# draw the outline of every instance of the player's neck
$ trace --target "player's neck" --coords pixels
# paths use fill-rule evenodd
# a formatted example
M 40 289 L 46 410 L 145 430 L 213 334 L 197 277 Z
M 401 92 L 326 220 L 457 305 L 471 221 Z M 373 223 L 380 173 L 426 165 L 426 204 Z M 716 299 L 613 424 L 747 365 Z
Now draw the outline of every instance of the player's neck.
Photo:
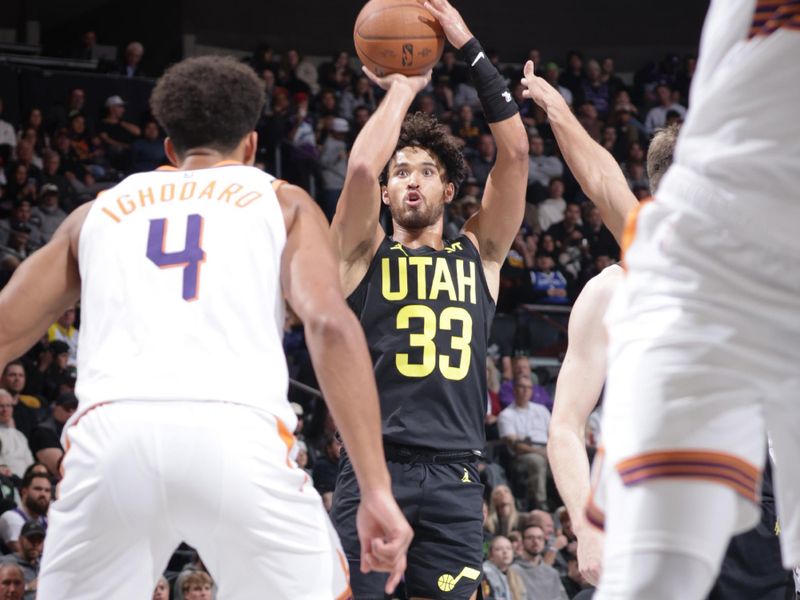
M 187 151 L 177 166 L 179 170 L 193 170 L 210 168 L 223 162 L 243 162 L 243 156 L 239 156 L 238 152 L 224 154 L 212 149 L 202 148 Z
M 443 235 L 443 223 L 441 219 L 435 223 L 420 229 L 407 229 L 393 220 L 393 229 L 392 238 L 406 247 L 413 249 L 419 248 L 425 246 L 438 250 L 442 250 L 444 246 L 442 235 Z

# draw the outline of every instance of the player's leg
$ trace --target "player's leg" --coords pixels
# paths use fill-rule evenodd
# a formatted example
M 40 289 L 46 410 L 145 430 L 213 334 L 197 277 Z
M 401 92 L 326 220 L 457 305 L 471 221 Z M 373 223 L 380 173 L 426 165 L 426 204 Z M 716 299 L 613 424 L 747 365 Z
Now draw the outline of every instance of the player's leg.
M 388 574 L 378 572 L 360 573 L 360 547 L 356 526 L 356 515 L 359 499 L 359 492 L 352 466 L 343 449 L 330 517 L 341 541 L 350 569 L 350 582 L 354 600 L 385 600 L 384 590 Z M 411 526 L 415 529 L 418 516 L 418 506 L 423 493 L 423 484 L 425 476 L 424 465 L 397 462 L 389 459 L 387 466 L 392 482 L 392 492 L 397 502 Z
M 474 463 L 421 465 L 426 468 L 427 475 L 423 483 L 424 489 L 423 501 L 415 528 L 415 537 L 409 550 L 406 577 L 406 590 L 409 598 L 468 600 L 473 597 L 481 581 L 483 552 L 482 511 L 483 485 L 479 483 L 479 474 Z
M 343 448 L 340 460 L 340 464 L 330 517 L 341 541 L 350 572 L 350 584 L 354 597 L 358 600 L 384 600 L 383 590 L 388 576 L 382 573 L 371 572 L 365 574 L 360 572 L 360 547 L 356 524 L 356 517 L 360 499 L 359 489 L 353 468 Z
M 732 532 L 736 529 L 739 500 L 731 489 L 717 484 L 698 481 L 654 480 L 627 489 L 619 479 L 606 489 L 609 506 L 606 516 L 606 535 L 602 577 L 597 600 L 631 600 L 645 598 L 649 600 L 700 599 L 706 596 L 712 585 Z
M 246 600 L 265 596 L 303 600 L 334 599 L 347 592 L 347 565 L 320 498 L 306 474 L 288 459 L 290 435 L 273 416 L 239 405 L 217 403 L 204 413 L 205 421 L 191 423 L 195 431 L 199 430 L 204 440 L 201 448 L 192 448 L 178 442 L 174 448 L 194 455 L 193 465 L 199 464 L 203 470 L 190 474 L 174 487 L 179 493 L 174 494 L 170 513 L 185 540 L 196 549 L 219 587 L 219 597 L 228 600 Z M 178 454 L 173 457 L 174 465 L 186 464 L 188 459 Z M 188 509 L 180 497 L 197 499 Z
M 98 598 L 133 600 L 150 597 L 157 581 L 180 540 L 166 519 L 154 459 L 155 441 L 150 434 L 150 424 L 136 418 L 138 409 L 121 402 L 94 408 L 67 430 L 69 446 L 63 462 L 64 476 L 59 488 L 61 496 L 50 508 L 49 522 L 38 583 L 37 598 L 45 600 L 90 600 Z
M 750 308 L 752 292 L 734 265 L 727 264 L 729 250 L 735 256 L 737 243 L 727 231 L 716 231 L 706 217 L 682 214 L 656 203 L 642 208 L 639 227 L 644 235 L 635 242 L 628 255 L 629 274 L 609 308 L 610 338 L 610 365 L 604 414 L 605 471 L 603 498 L 606 511 L 606 541 L 599 599 L 680 598 L 698 600 L 709 590 L 730 537 L 756 524 L 760 469 L 767 449 L 760 382 L 763 365 Z
M 764 456 L 765 436 L 758 389 L 729 371 L 736 358 L 728 355 L 720 362 L 713 342 L 686 348 L 672 342 L 628 343 L 616 356 L 610 372 L 603 430 L 606 443 L 604 491 L 606 538 L 599 600 L 621 600 L 675 598 L 678 589 L 683 600 L 700 600 L 709 591 L 731 535 L 755 525 L 759 469 Z M 678 323 L 673 323 L 670 332 L 680 337 Z M 700 325 L 692 320 L 692 329 Z

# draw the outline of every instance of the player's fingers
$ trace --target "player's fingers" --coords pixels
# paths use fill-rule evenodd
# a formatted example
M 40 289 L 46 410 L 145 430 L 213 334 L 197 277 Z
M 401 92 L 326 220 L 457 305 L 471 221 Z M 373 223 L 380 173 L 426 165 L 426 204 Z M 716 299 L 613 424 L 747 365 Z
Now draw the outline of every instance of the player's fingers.
M 392 594 L 404 573 L 406 568 L 406 560 L 404 556 L 402 560 L 397 563 L 391 573 L 387 581 L 385 588 L 385 592 L 388 594 Z
M 397 539 L 387 542 L 381 539 L 374 539 L 371 548 L 373 558 L 380 562 L 380 568 L 387 571 L 392 570 L 399 560 L 405 560 L 407 545 L 403 539 Z
M 584 578 L 588 582 L 595 587 L 599 582 L 599 571 L 595 568 L 589 567 L 580 568 L 581 573 Z
M 380 84 L 380 78 L 379 78 L 366 66 L 362 66 L 362 70 L 369 79 L 376 84 Z
M 530 98 L 531 96 L 531 95 L 530 91 L 526 88 L 522 90 L 522 93 L 523 97 Z
M 436 7 L 432 4 L 432 0 L 426 0 L 423 5 L 437 20 L 441 20 L 443 17 L 443 13 Z
M 532 60 L 529 60 L 525 63 L 523 71 L 526 78 L 529 78 L 534 76 L 534 64 Z
M 367 573 L 373 570 L 372 562 L 370 558 L 369 553 L 364 544 L 362 544 L 360 562 L 360 571 L 363 573 Z

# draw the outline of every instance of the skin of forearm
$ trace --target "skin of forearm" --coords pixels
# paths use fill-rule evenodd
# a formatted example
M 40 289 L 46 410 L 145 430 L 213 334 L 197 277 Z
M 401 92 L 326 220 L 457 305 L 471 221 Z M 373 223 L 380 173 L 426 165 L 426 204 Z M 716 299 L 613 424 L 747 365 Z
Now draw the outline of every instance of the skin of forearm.
M 374 177 L 378 177 L 394 151 L 404 117 L 415 95 L 412 89 L 406 85 L 397 82 L 392 85 L 375 113 L 365 125 L 355 142 L 350 154 L 350 165 L 364 164 L 368 165 Z
M 558 489 L 570 516 L 575 529 L 579 530 L 585 522 L 584 514 L 590 491 L 590 469 L 585 444 L 583 431 L 575 431 L 562 427 L 551 428 L 550 436 L 548 440 L 548 456 L 552 472 Z

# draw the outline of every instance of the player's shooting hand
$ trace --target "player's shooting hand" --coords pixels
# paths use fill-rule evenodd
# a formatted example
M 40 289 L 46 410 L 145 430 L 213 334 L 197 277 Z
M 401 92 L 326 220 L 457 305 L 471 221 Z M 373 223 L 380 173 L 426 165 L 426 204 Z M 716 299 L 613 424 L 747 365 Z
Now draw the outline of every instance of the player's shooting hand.
M 448 40 L 455 48 L 459 49 L 474 36 L 467 26 L 459 12 L 446 0 L 418 0 L 434 17 L 440 24 Z
M 383 89 L 388 91 L 392 86 L 401 85 L 409 87 L 415 95 L 424 89 L 430 81 L 432 71 L 430 69 L 422 75 L 414 76 L 408 76 L 397 73 L 393 73 L 380 77 L 364 66 L 362 70 L 371 81 Z
M 538 76 L 535 73 L 534 63 L 529 60 L 525 63 L 523 71 L 524 76 L 520 81 L 525 87 L 522 93 L 524 97 L 532 99 L 535 103 L 547 112 L 549 107 L 554 100 L 563 100 L 559 92 L 548 83 L 545 79 Z
M 578 540 L 577 551 L 579 569 L 582 575 L 590 584 L 595 586 L 599 583 L 602 567 L 603 541 L 603 536 L 602 532 L 588 525 L 584 530 L 578 533 Z
M 372 571 L 390 572 L 385 588 L 387 594 L 392 593 L 406 569 L 406 554 L 413 536 L 413 532 L 389 490 L 363 492 L 357 515 L 357 526 L 361 550 L 361 571 L 365 573 Z

